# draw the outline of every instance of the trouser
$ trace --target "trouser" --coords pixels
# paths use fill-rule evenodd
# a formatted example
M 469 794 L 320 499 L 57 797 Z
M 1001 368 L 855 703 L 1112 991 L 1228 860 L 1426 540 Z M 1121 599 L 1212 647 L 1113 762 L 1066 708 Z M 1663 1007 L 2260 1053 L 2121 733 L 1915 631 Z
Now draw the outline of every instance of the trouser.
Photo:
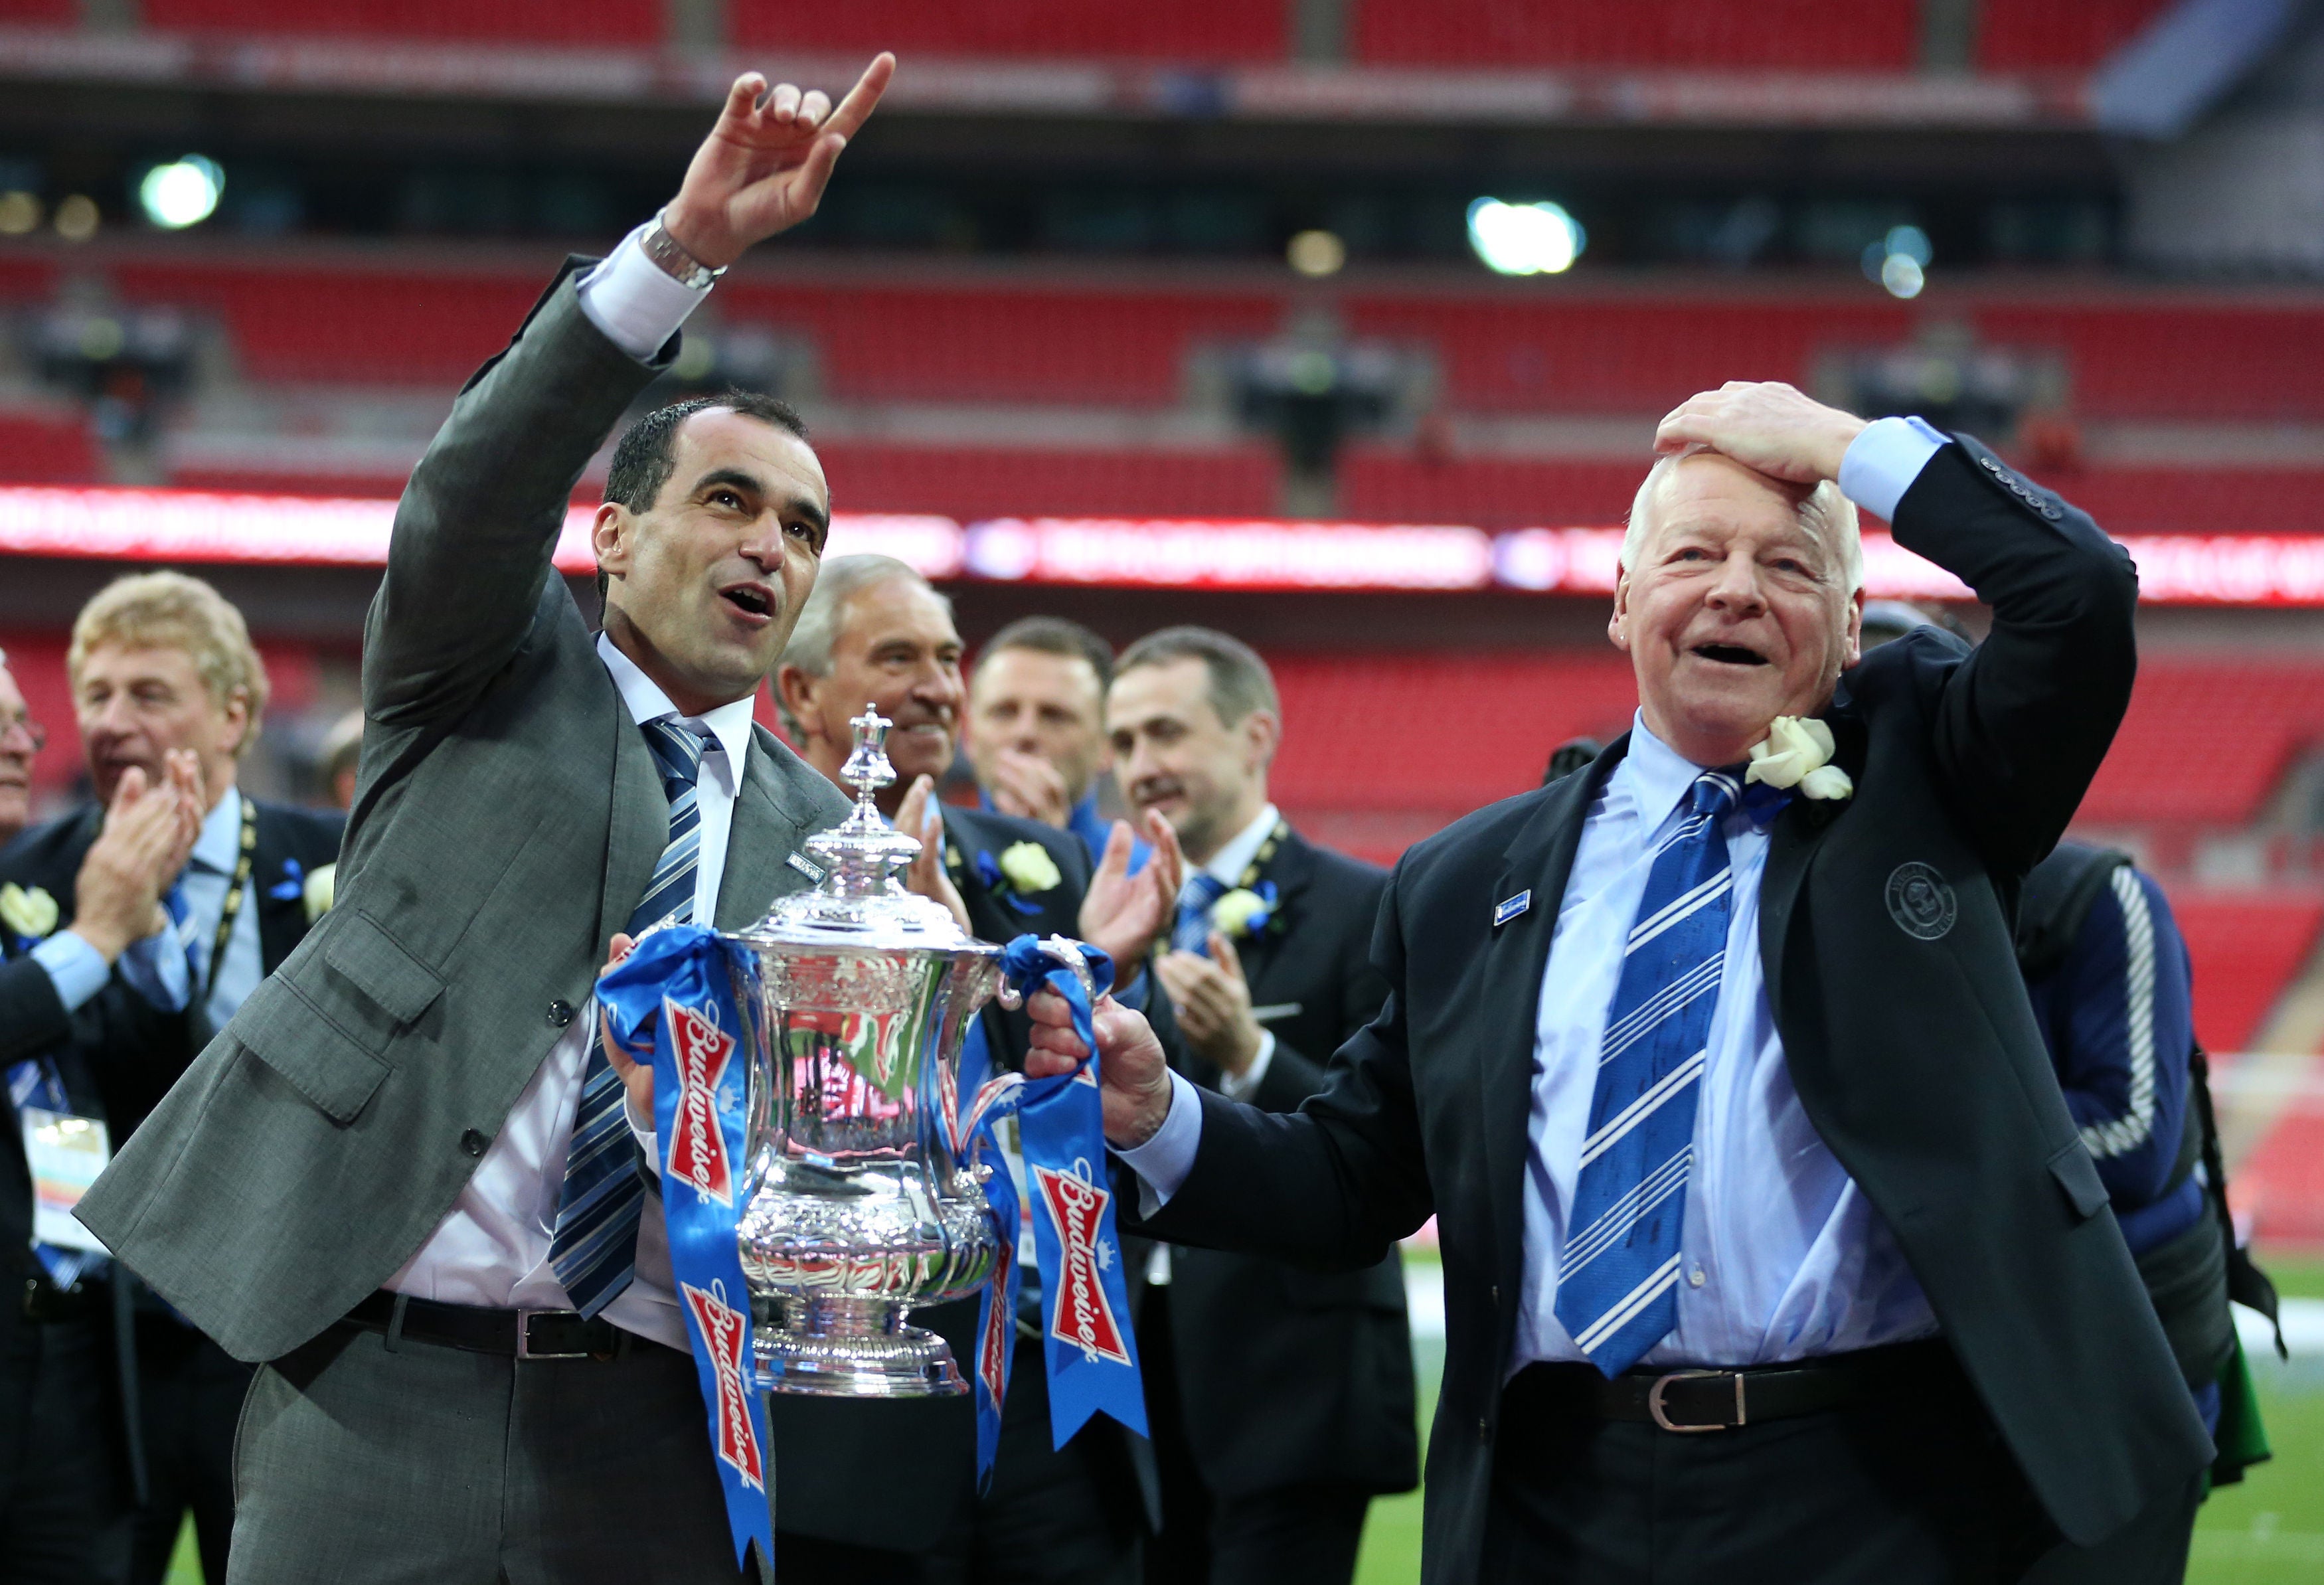
M 107 1382 L 115 1365 L 102 1304 L 85 1320 L 0 1322 L 0 1577 L 14 1585 L 83 1585 L 126 1580 L 131 1542 L 130 1511 L 114 1443 L 120 1414 Z
M 478 1352 L 339 1326 L 258 1371 L 243 1411 L 234 1457 L 238 1505 L 227 1585 L 696 1585 L 739 1579 L 691 1357 L 625 1334 L 613 1357 L 529 1360 Z
M 1480 1577 L 1485 1585 L 1725 1585 L 1766 1580 L 1793 1585 L 2173 1585 L 2183 1577 L 2198 1481 L 2094 1548 L 2061 1544 L 1957 1365 L 1939 1371 L 1920 1386 L 1837 1409 L 1694 1434 L 1550 1410 L 1527 1380 L 1538 1370 L 1587 1370 L 1588 1366 L 1533 1368 L 1511 1382 L 1496 1448 Z
M 1245 1497 L 1214 1498 L 1211 1513 L 1209 1585 L 1348 1585 L 1354 1576 L 1370 1492 L 1342 1483 L 1317 1483 L 1273 1489 Z
M 137 1321 L 140 1416 L 149 1480 L 149 1504 L 137 1516 L 131 1577 L 134 1585 L 162 1585 L 187 1511 L 192 1512 L 205 1580 L 220 1583 L 226 1579 L 234 1512 L 232 1461 L 234 1432 L 256 1368 L 234 1359 L 210 1340 L 164 1313 L 141 1313 Z
M 1145 1525 L 1137 1480 L 1119 1425 L 1102 1418 L 1090 1422 L 1061 1451 L 1053 1447 L 1047 1388 L 1038 1343 L 1020 1340 L 1013 1361 L 991 1486 L 934 1548 L 916 1554 L 777 1531 L 777 1574 L 781 1585 L 1139 1585 Z

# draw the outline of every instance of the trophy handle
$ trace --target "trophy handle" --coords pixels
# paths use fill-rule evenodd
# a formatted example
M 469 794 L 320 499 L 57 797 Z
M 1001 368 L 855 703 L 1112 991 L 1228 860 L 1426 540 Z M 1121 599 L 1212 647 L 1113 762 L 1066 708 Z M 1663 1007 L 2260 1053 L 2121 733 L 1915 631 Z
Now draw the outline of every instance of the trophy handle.
M 1080 983 L 1085 997 L 1094 1003 L 1096 997 L 1094 981 L 1080 944 L 1073 939 L 1054 934 L 1038 944 L 1043 954 L 1070 971 Z M 1004 976 L 995 998 L 1005 1009 L 1014 1010 L 1022 1005 L 1022 995 Z

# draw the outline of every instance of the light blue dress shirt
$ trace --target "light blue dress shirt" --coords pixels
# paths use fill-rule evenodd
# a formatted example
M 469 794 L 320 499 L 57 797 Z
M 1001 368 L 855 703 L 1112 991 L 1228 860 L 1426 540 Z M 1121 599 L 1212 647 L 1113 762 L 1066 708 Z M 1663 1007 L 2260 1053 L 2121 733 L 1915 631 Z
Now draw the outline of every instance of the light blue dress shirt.
M 1711 1019 L 1695 1125 L 1695 1163 L 1686 1192 L 1676 1327 L 1642 1359 L 1646 1365 L 1748 1366 L 1874 1346 L 1933 1333 L 1936 1321 L 1889 1230 L 1815 1132 L 1794 1091 L 1763 981 L 1757 902 L 1770 838 L 1747 814 L 1736 813 L 1724 825 L 1734 885 L 1721 988 Z M 1655 849 L 1675 825 L 1699 769 L 1656 739 L 1639 716 L 1628 750 L 1587 814 L 1563 894 L 1538 1002 L 1524 1200 L 1523 1293 L 1508 1371 L 1535 1360 L 1587 1360 L 1554 1313 L 1556 1284 L 1608 1014 L 1618 989 L 1626 941 L 1647 884 Z

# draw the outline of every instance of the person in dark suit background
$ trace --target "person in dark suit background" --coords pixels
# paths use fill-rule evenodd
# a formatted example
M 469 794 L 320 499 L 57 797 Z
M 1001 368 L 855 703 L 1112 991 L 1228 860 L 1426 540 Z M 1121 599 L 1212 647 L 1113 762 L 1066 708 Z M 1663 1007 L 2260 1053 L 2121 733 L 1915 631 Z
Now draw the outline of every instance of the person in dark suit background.
M 106 807 L 133 769 L 149 786 L 167 778 L 169 755 L 190 755 L 198 767 L 203 818 L 182 871 L 170 878 L 164 899 L 178 933 L 177 949 L 124 959 L 122 984 L 95 1000 L 77 1022 L 76 1049 L 100 1092 L 117 1149 L 260 981 L 290 954 L 318 915 L 344 827 L 343 816 L 259 801 L 237 788 L 237 767 L 261 733 L 269 681 L 240 613 L 205 581 L 172 571 L 123 576 L 92 597 L 76 619 L 66 662 L 95 802 L 23 835 L 0 861 L 0 880 L 42 886 L 64 898 L 104 824 Z M 233 1519 L 232 1443 L 251 1371 L 142 1290 L 135 1291 L 138 1411 L 149 1498 L 138 1518 L 134 1580 L 153 1585 L 164 1578 L 186 1512 L 192 1510 L 208 1573 L 223 1580 Z
M 1111 769 L 1103 712 L 1114 669 L 1113 651 L 1102 637 L 1080 622 L 1052 615 L 1034 615 L 1008 623 L 982 647 L 969 677 L 966 752 L 974 769 L 982 807 L 1069 830 L 1083 840 L 1093 863 L 1101 862 L 1112 825 L 1101 813 L 1098 781 Z M 1132 849 L 1130 869 L 1140 869 L 1148 848 L 1141 840 Z
M 0 1070 L 8 1101 L 0 1149 L 0 1250 L 7 1251 L 0 1312 L 0 1576 L 28 1585 L 114 1585 L 129 1578 L 135 1507 L 143 1484 L 120 1366 L 134 1347 L 129 1310 L 113 1305 L 110 1265 L 95 1250 L 35 1242 L 34 1193 L 21 1110 L 32 1106 L 104 1121 L 103 1101 L 74 1039 L 74 1016 L 107 990 L 114 964 L 130 952 L 150 954 L 175 945 L 159 898 L 182 864 L 201 823 L 191 756 L 180 754 L 163 785 L 148 787 L 143 769 L 128 770 L 73 880 L 70 925 L 56 895 L 39 886 L 0 884 Z M 19 835 L 29 817 L 31 762 L 47 741 L 0 653 L 0 850 Z
M 1197 1083 L 1271 1111 L 1291 1111 L 1321 1086 L 1327 1056 L 1378 1013 L 1388 989 L 1366 951 L 1387 873 L 1306 841 L 1268 798 L 1268 773 L 1283 726 L 1270 671 L 1250 647 L 1215 630 L 1177 626 L 1139 639 L 1117 661 L 1105 716 L 1125 794 L 1140 815 L 1168 821 L 1193 867 L 1179 894 L 1170 948 L 1155 964 L 1188 1055 L 1182 1070 Z M 1394 1251 L 1361 1271 L 1316 1274 L 1250 1255 L 1174 1248 L 1149 1267 L 1148 1322 L 1150 1367 L 1170 1397 L 1156 1418 L 1181 1426 L 1190 1468 L 1166 1488 L 1167 1578 L 1228 1585 L 1347 1585 L 1372 1495 L 1409 1489 L 1418 1481 L 1414 1372 L 1400 1261 Z
M 992 1485 L 981 1499 L 974 1491 L 973 1406 L 966 1397 L 876 1405 L 773 1398 L 779 1568 L 791 1580 L 1053 1581 L 1064 1585 L 1135 1581 L 1152 1517 L 1152 1465 L 1142 1442 L 1103 1416 L 1084 1426 L 1062 1451 L 1052 1449 L 1030 1260 Z M 899 779 L 882 797 L 882 812 L 925 844 L 905 878 L 914 889 L 947 903 L 972 935 L 1001 943 L 1023 934 L 1078 935 L 1110 953 L 1133 1003 L 1146 994 L 1138 971 L 1172 912 L 1177 860 L 1167 826 L 1153 833 L 1161 859 L 1130 875 L 1130 829 L 1117 822 L 1095 871 L 1074 834 L 1047 823 L 936 802 L 933 785 L 954 755 L 965 700 L 961 643 L 948 601 L 908 564 L 884 556 L 853 555 L 826 561 L 775 675 L 783 723 L 805 759 L 835 781 L 853 745 L 850 721 L 870 703 L 892 722 L 886 746 Z M 1020 1068 L 1030 1029 L 1023 1014 L 989 1006 L 982 1016 L 996 1062 Z M 973 1299 L 916 1313 L 915 1322 L 944 1332 L 959 1359 L 970 1358 L 978 1307 Z
M 1974 442 L 1906 419 L 1865 423 L 1781 385 L 1733 382 L 1666 417 L 1628 534 L 1610 631 L 1637 674 L 1640 714 L 1587 771 L 1472 815 L 1407 852 L 1392 879 L 1373 947 L 1391 998 L 1333 1060 L 1324 1092 L 1286 1118 L 1196 1092 L 1124 1009 L 1102 1010 L 1109 1139 L 1143 1179 L 1149 1231 L 1342 1267 L 1366 1263 L 1434 1212 L 1443 1248 L 1449 1342 L 1427 1479 L 1425 1580 L 2175 1581 L 2184 1569 L 2185 1516 L 2213 1452 L 2054 1075 L 2016 967 L 2007 901 L 2069 821 L 2126 706 L 2135 664 L 2135 570 L 2092 521 Z M 1982 646 L 1918 631 L 1856 662 L 1862 576 L 1850 501 L 1890 521 L 1898 542 L 1960 575 L 1994 613 Z M 1080 1049 L 1056 999 L 1035 998 L 1035 1072 L 1062 1071 Z

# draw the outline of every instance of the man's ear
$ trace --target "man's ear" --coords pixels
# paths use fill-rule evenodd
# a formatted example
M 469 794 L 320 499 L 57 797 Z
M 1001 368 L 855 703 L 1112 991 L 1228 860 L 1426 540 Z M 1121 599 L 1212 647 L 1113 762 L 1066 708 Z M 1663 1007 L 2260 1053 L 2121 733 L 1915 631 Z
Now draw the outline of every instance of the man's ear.
M 617 502 L 606 502 L 599 506 L 592 523 L 591 542 L 600 573 L 613 577 L 625 576 L 634 546 L 635 519 L 626 507 Z
M 231 691 L 222 712 L 226 723 L 231 731 L 231 741 L 220 746 L 224 751 L 238 755 L 247 746 L 251 727 L 251 696 L 248 688 L 238 686 Z
M 802 737 L 812 736 L 819 723 L 816 704 L 819 681 L 796 664 L 782 664 L 778 667 L 772 679 L 776 697 L 784 713 L 798 724 Z M 803 742 L 794 746 L 803 749 L 807 745 Z
M 1626 654 L 1629 652 L 1630 645 L 1627 630 L 1629 588 L 1629 575 L 1627 568 L 1618 573 L 1613 605 L 1609 622 L 1609 638 L 1617 650 Z
M 1845 646 L 1842 670 L 1861 661 L 1863 652 L 1861 643 L 1861 620 L 1866 599 L 1865 592 L 1859 587 L 1850 597 L 1845 622 Z
M 1272 713 L 1262 709 L 1255 709 L 1247 715 L 1242 725 L 1243 733 L 1259 768 L 1264 769 L 1270 765 L 1279 746 L 1281 730 L 1279 718 Z

